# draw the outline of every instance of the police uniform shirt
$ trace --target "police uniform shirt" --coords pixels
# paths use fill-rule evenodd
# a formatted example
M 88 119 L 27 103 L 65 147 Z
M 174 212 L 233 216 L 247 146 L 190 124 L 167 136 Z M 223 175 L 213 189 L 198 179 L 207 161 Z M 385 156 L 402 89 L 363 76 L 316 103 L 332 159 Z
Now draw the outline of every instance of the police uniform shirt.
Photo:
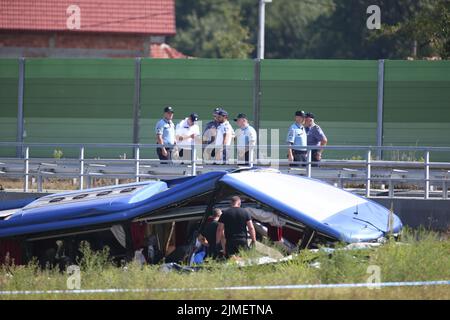
M 307 144 L 311 146 L 316 146 L 320 145 L 320 142 L 326 137 L 319 125 L 315 124 L 313 127 L 309 128 L 309 129 L 307 132 Z
M 288 131 L 287 140 L 287 142 L 293 145 L 293 150 L 306 151 L 306 149 L 304 148 L 299 148 L 307 145 L 307 135 L 305 129 L 305 127 L 296 123 L 295 123 L 290 126 L 290 127 Z
M 249 124 L 248 126 L 242 129 L 240 128 L 236 131 L 237 143 L 238 148 L 244 149 L 246 147 L 250 146 L 254 146 L 256 145 L 257 137 L 256 130 L 252 127 Z
M 170 120 L 164 118 L 160 120 L 159 120 L 156 125 L 155 127 L 155 131 L 157 135 L 162 135 L 162 139 L 164 144 L 167 145 L 172 145 L 172 147 L 175 143 L 175 127 L 174 123 Z
M 227 133 L 231 133 L 231 137 L 233 137 L 234 133 L 234 131 L 229 121 L 225 121 L 218 126 L 217 131 L 217 135 L 215 140 L 215 144 L 216 146 L 223 145 L 224 143 L 224 135 Z M 230 139 L 227 144 L 228 145 L 230 145 L 232 139 Z
M 196 124 L 191 125 L 193 126 L 189 126 L 188 122 L 188 118 L 186 118 L 180 122 L 176 127 L 176 135 L 181 137 L 182 135 L 183 139 L 182 141 L 178 141 L 178 146 L 183 147 L 186 149 L 186 147 L 190 147 L 193 139 L 191 137 L 187 138 L 185 137 L 193 134 L 197 137 L 200 133 L 199 126 Z
M 213 120 L 207 123 L 205 129 L 203 133 L 203 141 L 207 144 L 213 143 L 215 139 L 217 134 L 217 129 L 220 124 L 219 122 Z

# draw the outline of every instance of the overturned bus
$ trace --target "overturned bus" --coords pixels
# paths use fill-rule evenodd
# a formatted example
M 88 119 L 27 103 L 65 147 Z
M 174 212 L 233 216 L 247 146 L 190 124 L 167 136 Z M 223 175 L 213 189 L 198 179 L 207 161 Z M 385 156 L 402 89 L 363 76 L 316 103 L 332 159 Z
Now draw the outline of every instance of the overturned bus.
M 0 263 L 6 261 L 23 264 L 36 257 L 41 265 L 62 263 L 67 264 L 76 262 L 81 241 L 88 241 L 94 250 L 109 246 L 111 257 L 117 261 L 131 260 L 136 249 L 153 248 L 152 257 L 146 256 L 152 264 L 162 260 L 180 261 L 182 257 L 176 257 L 177 248 L 193 246 L 198 234 L 205 225 L 214 208 L 227 208 L 230 196 L 239 195 L 242 199 L 242 206 L 251 212 L 259 238 L 265 236 L 272 240 L 281 242 L 297 250 L 331 246 L 339 242 L 349 243 L 362 242 L 379 242 L 389 234 L 398 235 L 402 228 L 402 223 L 396 215 L 379 204 L 317 180 L 293 175 L 284 174 L 277 171 L 253 168 L 243 170 L 210 172 L 201 175 L 168 180 L 142 182 L 54 194 L 37 199 L 20 208 L 10 208 L 0 211 Z

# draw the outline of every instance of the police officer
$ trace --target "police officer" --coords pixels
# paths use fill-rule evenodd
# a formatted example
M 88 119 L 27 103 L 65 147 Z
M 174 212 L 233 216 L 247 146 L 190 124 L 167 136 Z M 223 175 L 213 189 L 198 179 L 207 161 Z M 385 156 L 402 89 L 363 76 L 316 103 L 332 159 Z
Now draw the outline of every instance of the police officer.
M 288 160 L 291 162 L 295 162 L 290 166 L 299 166 L 298 162 L 307 162 L 307 152 L 305 147 L 307 146 L 307 135 L 303 124 L 305 117 L 304 111 L 295 111 L 295 123 L 291 125 L 288 131 L 287 139 L 287 143 L 291 146 L 288 150 Z M 302 164 L 302 166 L 306 166 L 306 164 Z
M 240 128 L 236 132 L 237 147 L 238 153 L 238 160 L 240 161 L 244 160 L 246 165 L 248 165 L 250 161 L 250 153 L 252 156 L 251 158 L 253 163 L 253 157 L 257 141 L 257 134 L 255 129 L 251 126 L 249 124 L 246 114 L 240 112 L 234 120 Z
M 326 136 L 320 126 L 315 123 L 315 117 L 313 113 L 309 112 L 305 114 L 305 127 L 307 134 L 307 146 L 325 146 L 328 141 Z M 320 162 L 322 157 L 322 150 L 316 149 L 311 151 L 311 160 L 314 162 Z M 318 166 L 316 164 L 312 166 Z
M 191 152 L 192 142 L 199 136 L 200 132 L 197 122 L 200 119 L 196 113 L 192 113 L 186 118 L 181 121 L 176 127 L 176 133 L 177 145 L 179 149 L 179 157 L 183 159 L 191 159 Z
M 208 146 L 214 143 L 217 133 L 217 129 L 220 124 L 218 120 L 218 117 L 219 111 L 223 109 L 220 107 L 216 107 L 213 111 L 213 120 L 207 123 L 203 132 L 202 137 L 202 142 L 203 146 L 202 148 L 203 156 L 204 160 L 210 160 L 215 158 L 215 149 L 213 148 L 208 148 Z
M 174 112 L 172 106 L 168 106 L 164 108 L 164 114 L 162 119 L 158 121 L 155 127 L 156 137 L 156 143 L 163 146 L 157 148 L 157 153 L 160 160 L 171 160 L 173 148 L 175 144 L 175 126 L 172 120 Z M 165 163 L 164 161 L 160 163 Z
M 226 163 L 230 155 L 231 147 L 232 140 L 234 136 L 234 131 L 231 125 L 228 120 L 228 115 L 227 111 L 223 110 L 219 110 L 217 119 L 220 124 L 217 129 L 217 134 L 215 140 L 215 145 L 216 149 L 215 154 L 215 159 L 221 162 L 223 161 Z

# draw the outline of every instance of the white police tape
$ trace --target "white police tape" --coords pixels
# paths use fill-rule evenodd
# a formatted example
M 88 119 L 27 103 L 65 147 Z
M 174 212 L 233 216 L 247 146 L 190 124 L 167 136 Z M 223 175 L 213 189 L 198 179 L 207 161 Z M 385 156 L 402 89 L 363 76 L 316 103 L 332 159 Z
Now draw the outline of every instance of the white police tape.
M 31 295 L 54 294 L 73 294 L 96 293 L 147 293 L 170 292 L 181 292 L 204 291 L 251 290 L 279 290 L 286 289 L 290 290 L 295 289 L 313 289 L 336 288 L 356 288 L 391 287 L 414 286 L 427 286 L 450 285 L 450 280 L 439 280 L 441 281 L 403 282 L 364 283 L 352 283 L 330 284 L 310 284 L 288 285 L 249 286 L 222 287 L 204 288 L 153 288 L 131 289 L 86 289 L 64 290 L 47 290 L 25 291 L 0 291 L 0 295 Z

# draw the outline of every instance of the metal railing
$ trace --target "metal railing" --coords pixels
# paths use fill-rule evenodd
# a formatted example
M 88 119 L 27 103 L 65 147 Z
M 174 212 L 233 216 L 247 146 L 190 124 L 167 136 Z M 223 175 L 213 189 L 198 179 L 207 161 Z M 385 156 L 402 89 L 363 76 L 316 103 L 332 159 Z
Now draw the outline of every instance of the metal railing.
M 327 181 L 343 188 L 347 185 L 362 183 L 364 187 L 364 196 L 373 197 L 373 186 L 377 184 L 383 187 L 386 182 L 389 186 L 388 197 L 395 197 L 395 184 L 402 184 L 408 190 L 422 190 L 424 199 L 430 198 L 430 191 L 436 192 L 430 186 L 441 188 L 442 198 L 448 199 L 448 190 L 450 179 L 450 161 L 431 162 L 430 154 L 450 152 L 450 147 L 369 146 L 328 146 L 322 147 L 310 146 L 303 148 L 306 152 L 306 161 L 294 163 L 285 159 L 269 157 L 267 150 L 276 155 L 291 147 L 286 145 L 259 145 L 255 152 L 256 158 L 250 157 L 247 166 L 272 167 L 291 174 L 297 174 Z M 0 148 L 13 147 L 22 149 L 23 157 L 0 158 L 0 177 L 18 177 L 24 179 L 23 190 L 28 193 L 30 177 L 38 177 L 38 191 L 42 191 L 43 178 L 77 178 L 79 190 L 91 186 L 91 178 L 104 178 L 123 179 L 133 179 L 137 181 L 144 179 L 186 175 L 195 175 L 214 170 L 230 169 L 242 166 L 232 151 L 229 161 L 205 160 L 199 156 L 203 145 L 191 144 L 190 159 L 175 159 L 164 164 L 158 159 L 141 158 L 141 150 L 154 150 L 162 145 L 148 144 L 48 143 L 32 143 L 0 142 Z M 43 158 L 30 158 L 30 150 L 43 147 L 74 148 L 78 150 L 79 157 L 65 159 Z M 108 148 L 128 148 L 134 150 L 134 157 L 130 159 L 94 159 L 85 157 L 86 149 L 105 149 Z M 365 155 L 364 159 L 345 160 L 341 159 L 326 159 L 318 163 L 311 160 L 312 151 L 319 149 L 326 151 L 358 152 Z M 419 161 L 415 159 L 406 161 L 392 160 L 382 160 L 378 158 L 382 152 L 417 152 L 424 158 Z M 228 150 L 234 151 L 235 145 Z M 375 159 L 374 154 L 379 155 Z

